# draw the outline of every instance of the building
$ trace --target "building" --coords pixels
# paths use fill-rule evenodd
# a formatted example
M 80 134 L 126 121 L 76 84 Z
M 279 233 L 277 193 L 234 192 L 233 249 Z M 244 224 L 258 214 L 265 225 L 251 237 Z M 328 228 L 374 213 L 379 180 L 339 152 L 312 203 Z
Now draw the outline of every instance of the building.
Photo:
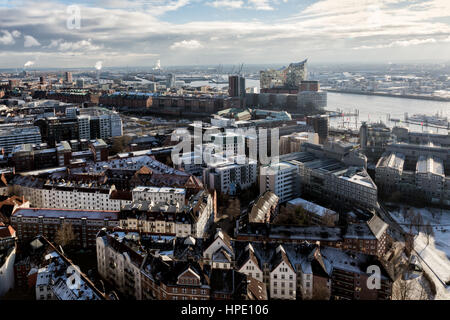
M 314 203 L 301 198 L 296 198 L 287 202 L 286 207 L 295 210 L 298 208 L 302 208 L 305 214 L 307 214 L 310 219 L 311 223 L 315 225 L 323 225 L 334 226 L 338 222 L 339 218 L 339 214 L 336 212 L 327 208 L 321 206 Z
M 29 143 L 34 144 L 38 144 L 42 143 L 41 137 L 41 133 L 38 127 L 34 126 L 26 127 L 12 127 L 0 126 L 0 149 L 6 153 L 10 153 L 16 145 L 26 144 Z
M 382 155 L 377 164 L 375 170 L 376 175 L 375 180 L 379 186 L 381 193 L 386 196 L 390 196 L 395 192 L 399 192 L 403 198 L 417 200 L 421 199 L 427 202 L 436 203 L 450 204 L 450 193 L 448 189 L 449 181 L 449 177 L 445 175 L 445 168 L 443 159 L 430 153 L 423 152 L 418 155 L 413 151 L 407 153 L 407 156 L 399 151 L 387 151 Z M 410 149 L 404 148 L 405 152 Z M 413 150 L 418 149 L 413 147 Z
M 214 204 L 214 200 L 211 194 L 203 190 L 189 198 L 187 204 L 181 205 L 180 203 L 170 204 L 162 202 L 156 204 L 150 201 L 136 201 L 126 205 L 122 209 L 119 217 L 120 223 L 120 227 L 127 230 L 136 230 L 149 233 L 167 235 L 175 235 L 179 237 L 184 237 L 191 236 L 200 238 L 205 236 L 214 218 L 215 213 Z
M 164 254 L 160 254 L 159 250 L 150 250 L 158 238 L 154 236 L 147 236 L 133 232 L 113 231 L 102 230 L 97 237 L 97 264 L 99 274 L 107 281 L 115 286 L 125 296 L 141 300 L 155 299 L 160 300 L 209 300 L 211 296 L 209 277 L 204 269 L 199 263 L 192 261 L 181 261 L 177 259 L 172 259 Z M 145 245 L 150 243 L 150 247 Z
M 81 300 L 85 301 L 100 300 L 108 300 L 107 296 L 95 287 L 91 280 L 59 250 L 44 237 L 40 236 L 33 240 L 30 245 L 34 248 L 33 254 L 37 261 L 35 266 L 30 271 L 28 275 L 28 281 L 34 285 L 36 296 L 36 300 Z M 71 277 L 76 272 L 76 281 L 72 280 Z
M 277 70 L 272 70 L 260 71 L 260 87 L 263 93 L 263 89 L 282 88 L 299 89 L 301 82 L 307 78 L 307 71 L 306 67 L 307 59 L 303 61 L 298 63 L 291 63 L 288 67 Z
M 206 188 L 212 189 L 222 193 L 234 195 L 239 190 L 243 190 L 252 186 L 257 180 L 257 162 L 254 160 L 245 158 L 242 164 L 237 157 L 231 157 L 229 158 L 224 158 L 209 164 L 207 168 L 203 170 L 203 183 Z
M 113 285 L 119 291 L 130 297 L 140 300 L 142 300 L 141 267 L 146 257 L 146 253 L 140 253 L 139 246 L 132 240 L 141 238 L 138 233 L 107 233 L 103 230 L 97 234 L 96 242 L 97 262 L 97 269 L 101 277 Z
M 230 236 L 225 232 L 218 228 L 214 236 L 210 238 L 208 242 L 205 245 L 203 252 L 203 259 L 204 263 L 210 265 L 214 269 L 232 269 L 235 256 Z
M 56 146 L 57 142 L 74 140 L 79 138 L 79 127 L 76 118 L 68 117 L 47 117 L 35 121 L 35 125 L 39 126 L 40 132 L 42 136 L 42 140 L 48 143 L 52 147 Z
M 280 152 L 279 150 L 280 155 L 297 152 L 301 151 L 301 145 L 305 142 L 316 144 L 320 143 L 319 142 L 319 137 L 317 133 L 309 132 L 296 132 L 289 135 L 281 136 L 280 139 Z
M 377 185 L 383 193 L 392 193 L 396 188 L 402 181 L 403 170 L 405 161 L 405 156 L 400 153 L 384 153 L 382 157 L 379 160 L 376 166 L 376 174 L 375 181 Z
M 275 163 L 269 166 L 264 166 L 260 167 L 259 182 L 260 194 L 270 191 L 279 197 L 279 202 L 283 203 L 297 196 L 300 190 L 297 177 L 298 175 L 298 167 L 292 163 L 286 162 L 281 162 L 279 163 Z
M 71 224 L 74 233 L 77 237 L 75 240 L 76 245 L 84 248 L 88 247 L 92 247 L 96 245 L 96 233 L 104 227 L 115 227 L 119 225 L 118 212 L 114 211 L 81 210 L 67 209 L 27 208 L 19 208 L 11 215 L 11 224 L 17 232 L 17 237 L 20 242 L 24 242 L 29 241 L 38 235 L 42 235 L 52 241 L 55 239 L 56 233 L 64 223 Z
M 11 289 L 15 288 L 14 266 L 16 255 L 16 233 L 12 226 L 6 226 L 0 221 L 0 298 L 4 295 Z
M 359 223 L 349 224 L 345 230 L 343 236 L 343 241 L 342 248 L 346 250 L 354 251 L 377 256 L 383 257 L 386 252 L 387 244 L 387 234 L 388 224 L 375 215 L 365 223 Z
M 175 88 L 176 86 L 176 78 L 175 74 L 174 74 L 171 73 L 166 76 L 166 87 L 169 88 Z
M 72 72 L 65 72 L 65 82 L 70 83 L 74 82 L 73 81 L 72 76 Z
M 387 273 L 380 261 L 373 256 L 359 253 L 349 252 L 327 247 L 321 250 L 322 256 L 330 262 L 331 266 L 330 274 L 331 276 L 331 297 L 335 300 L 390 300 L 392 297 L 392 280 Z M 381 289 L 370 289 L 367 285 L 369 276 L 366 269 L 370 266 L 378 266 L 381 272 L 380 279 L 381 285 Z
M 249 223 L 268 223 L 277 215 L 278 207 L 279 197 L 272 192 L 268 191 L 261 195 L 256 201 L 250 203 L 251 209 L 249 215 Z
M 239 97 L 241 98 L 245 96 L 246 91 L 245 82 L 245 78 L 239 75 L 231 75 L 233 76 L 229 76 L 229 96 L 232 97 Z
M 325 247 L 309 244 L 270 243 L 239 241 L 234 241 L 234 248 L 237 258 L 235 268 L 249 277 L 262 278 L 268 289 L 270 299 L 318 299 L 322 300 L 335 299 L 387 300 L 391 299 L 392 281 L 382 265 L 376 256 L 352 252 L 330 247 Z M 367 268 L 371 265 L 379 266 L 381 273 L 381 290 L 372 289 L 367 286 Z
M 118 192 L 114 186 L 92 182 L 86 182 L 73 180 L 55 179 L 44 180 L 39 178 L 23 176 L 17 176 L 11 180 L 12 190 L 15 195 L 22 196 L 29 200 L 31 207 L 63 209 L 95 210 L 118 211 L 125 205 L 131 203 L 131 193 L 122 192 Z
M 306 143 L 301 147 L 304 151 L 280 156 L 280 162 L 260 167 L 260 193 L 270 190 L 280 197 L 280 204 L 297 197 L 304 193 L 321 198 L 326 197 L 332 201 L 338 201 L 344 206 L 360 206 L 364 208 L 378 208 L 377 187 L 365 169 L 367 159 L 356 151 L 351 145 L 333 142 L 329 142 L 324 146 Z
M 132 189 L 132 201 L 147 201 L 155 203 L 167 203 L 173 205 L 178 205 L 181 207 L 185 205 L 186 190 L 181 188 L 172 188 L 164 187 L 160 188 L 156 187 L 150 187 L 140 186 Z
M 314 132 L 318 134 L 319 138 L 319 143 L 324 145 L 328 138 L 329 126 L 329 117 L 326 115 L 317 115 L 315 116 L 308 116 L 306 120 L 307 125 L 311 126 L 314 130 Z
M 391 130 L 382 123 L 378 123 L 368 124 L 366 122 L 362 122 L 359 133 L 361 150 L 368 158 L 376 162 L 385 151 L 388 144 L 392 141 L 391 134 Z
M 450 136 L 448 133 L 442 134 L 433 133 L 429 131 L 419 132 L 411 131 L 406 127 L 395 126 L 392 130 L 392 134 L 396 137 L 397 141 L 407 143 L 421 145 L 425 145 L 431 142 L 435 145 L 438 145 L 444 147 L 450 147 Z
M 443 160 L 433 156 L 429 155 L 421 155 L 417 161 L 416 172 L 416 186 L 419 192 L 423 192 L 428 199 L 431 199 L 432 202 L 439 202 L 443 197 L 444 190 L 446 177 L 445 177 Z M 450 198 L 445 200 L 450 201 Z
M 80 139 L 95 139 L 99 138 L 104 139 L 112 137 L 122 136 L 123 132 L 123 124 L 120 115 L 116 112 L 104 108 L 94 107 L 86 108 L 80 109 L 80 115 L 78 116 L 79 136 Z
M 320 110 L 324 110 L 327 106 L 327 91 L 304 91 L 300 90 L 297 95 L 297 108 L 299 112 L 303 111 L 304 112 L 308 112 Z

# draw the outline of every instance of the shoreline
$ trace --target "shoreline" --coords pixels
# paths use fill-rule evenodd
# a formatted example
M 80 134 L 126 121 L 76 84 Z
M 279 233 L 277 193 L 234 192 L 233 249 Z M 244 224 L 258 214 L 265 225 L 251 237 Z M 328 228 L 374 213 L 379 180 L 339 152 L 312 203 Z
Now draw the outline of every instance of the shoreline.
M 399 95 L 386 93 L 366 92 L 356 91 L 346 90 L 324 89 L 323 90 L 323 91 L 335 93 L 352 94 L 362 95 L 373 96 L 380 96 L 385 97 L 402 98 L 409 99 L 424 100 L 433 101 L 446 102 L 450 102 L 450 98 L 438 97 L 425 96 L 405 95 Z

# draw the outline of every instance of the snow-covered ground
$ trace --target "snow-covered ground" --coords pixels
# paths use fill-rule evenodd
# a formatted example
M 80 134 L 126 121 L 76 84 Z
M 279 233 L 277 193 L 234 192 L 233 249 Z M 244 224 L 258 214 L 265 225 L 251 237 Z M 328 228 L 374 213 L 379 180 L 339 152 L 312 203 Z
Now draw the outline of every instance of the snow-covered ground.
M 414 248 L 417 253 L 422 259 L 421 263 L 425 271 L 429 274 L 436 286 L 437 292 L 436 299 L 450 299 L 450 286 L 442 283 L 450 283 L 450 211 L 431 208 L 412 208 L 414 214 L 420 213 L 423 220 L 423 225 L 429 224 L 433 227 L 434 236 L 430 237 L 428 244 L 427 236 L 422 229 L 419 234 L 414 226 L 412 230 L 415 235 Z M 407 218 L 405 222 L 402 208 L 391 212 L 392 217 L 402 226 L 405 231 L 409 232 L 410 228 L 410 222 Z

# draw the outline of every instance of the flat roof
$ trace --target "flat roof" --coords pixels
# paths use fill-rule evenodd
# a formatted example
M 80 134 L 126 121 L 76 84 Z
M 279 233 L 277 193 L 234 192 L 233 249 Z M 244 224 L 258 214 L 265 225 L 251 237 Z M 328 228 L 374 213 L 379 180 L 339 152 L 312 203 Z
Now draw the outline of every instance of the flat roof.
M 33 208 L 18 208 L 13 214 L 13 216 L 17 216 L 21 215 L 24 217 L 32 217 L 36 218 L 40 216 L 47 218 L 58 218 L 63 217 L 67 219 L 77 219 L 86 218 L 90 220 L 118 220 L 118 211 L 108 211 L 86 210 L 63 209 Z

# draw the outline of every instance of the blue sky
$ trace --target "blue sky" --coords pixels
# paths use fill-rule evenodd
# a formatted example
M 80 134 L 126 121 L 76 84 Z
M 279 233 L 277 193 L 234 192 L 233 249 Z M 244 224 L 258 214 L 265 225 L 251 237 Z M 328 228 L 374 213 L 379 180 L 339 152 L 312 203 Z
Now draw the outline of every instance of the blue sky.
M 446 61 L 450 56 L 450 0 L 137 0 L 82 0 L 78 1 L 54 0 L 0 0 L 0 67 L 62 67 L 89 67 L 102 60 L 104 66 L 152 66 L 159 59 L 162 65 L 264 63 L 280 63 L 284 64 L 309 58 L 310 63 L 385 63 L 389 62 Z M 80 28 L 73 28 L 68 25 L 74 8 L 79 11 Z

